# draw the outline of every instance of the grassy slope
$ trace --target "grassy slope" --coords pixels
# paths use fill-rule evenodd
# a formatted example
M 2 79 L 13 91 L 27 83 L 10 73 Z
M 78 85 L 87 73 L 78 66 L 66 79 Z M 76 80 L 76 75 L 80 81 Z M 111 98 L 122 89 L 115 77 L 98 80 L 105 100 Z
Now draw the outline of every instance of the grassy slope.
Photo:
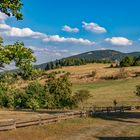
M 29 140 L 27 139 L 34 140 L 95 140 L 118 140 L 120 136 L 121 137 L 128 137 L 125 139 L 129 140 L 130 136 L 134 140 L 137 138 L 135 137 L 140 137 L 140 115 L 138 119 L 135 115 L 133 117 L 128 116 L 124 119 L 122 120 L 117 119 L 111 120 L 92 118 L 85 118 L 74 119 L 63 122 L 52 124 L 46 126 L 42 126 L 38 127 L 38 126 L 26 128 L 17 129 L 16 131 L 0 132 L 0 140 Z M 136 85 L 140 84 L 140 78 L 132 78 L 134 79 L 121 80 L 95 81 L 97 82 L 90 81 L 89 83 L 87 82 L 82 83 L 78 82 L 73 84 L 73 91 L 76 91 L 80 89 L 86 89 L 90 91 L 93 96 L 92 97 L 88 102 L 88 105 L 92 105 L 103 106 L 112 105 L 112 101 L 116 98 L 120 105 L 139 105 L 140 103 L 140 99 L 133 93 Z M 93 69 L 99 69 L 99 74 L 103 74 L 101 75 L 107 74 L 104 72 L 108 72 L 109 75 L 114 73 L 117 69 L 110 69 L 106 68 L 106 65 L 95 65 L 88 65 L 84 66 L 68 68 L 64 68 L 60 70 L 66 69 L 65 70 L 67 69 L 76 75 L 80 74 L 80 75 L 91 72 Z M 114 137 L 116 138 L 109 139 L 109 137 Z M 140 68 L 138 66 L 137 70 L 138 72 Z M 135 72 L 135 68 L 132 68 L 132 72 L 134 70 Z M 103 138 L 98 138 L 101 137 Z
M 75 84 L 76 83 L 84 83 L 96 81 L 102 81 L 100 80 L 106 77 L 109 77 L 113 75 L 115 76 L 116 75 L 120 72 L 120 68 L 110 68 L 110 64 L 98 64 L 94 63 L 96 64 L 90 64 L 78 66 L 74 66 L 64 67 L 59 69 L 51 70 L 54 71 L 64 71 L 69 72 L 71 73 L 70 77 L 71 81 Z M 128 67 L 124 69 L 126 70 L 124 71 L 128 72 L 129 76 L 133 77 L 134 75 L 135 77 L 135 72 L 140 72 L 140 67 Z M 91 74 L 92 71 L 96 71 L 96 78 L 95 76 L 94 81 L 92 77 L 87 77 L 87 75 Z
M 140 67 L 129 67 L 125 68 L 125 71 L 129 72 L 132 77 L 129 77 L 129 79 L 123 80 L 101 80 L 101 77 L 111 76 L 116 74 L 118 73 L 120 69 L 118 68 L 109 68 L 110 64 L 86 64 L 88 65 L 78 66 L 65 67 L 58 69 L 52 71 L 64 71 L 69 72 L 71 73 L 70 78 L 73 84 L 73 91 L 75 91 L 81 89 L 86 89 L 90 91 L 92 95 L 92 98 L 88 101 L 88 105 L 105 106 L 112 105 L 113 100 L 115 99 L 117 100 L 119 105 L 139 105 L 140 103 L 140 98 L 139 98 L 136 96 L 135 96 L 134 92 L 136 85 L 140 84 L 140 78 L 131 78 L 133 77 L 135 72 L 140 72 Z M 97 72 L 96 77 L 93 81 L 93 79 L 92 77 L 88 78 L 80 78 L 78 77 L 82 77 L 85 75 L 91 74 L 92 71 L 96 71 Z M 18 84 L 17 87 L 26 87 L 24 86 L 28 84 L 28 82 L 22 81 L 22 83 Z M 46 79 L 46 78 L 42 79 L 38 79 L 39 82 L 43 84 L 45 83 Z
M 116 80 L 100 81 L 93 83 L 74 84 L 73 87 L 73 91 L 84 89 L 89 90 L 92 95 L 92 98 L 88 101 L 88 105 L 105 106 L 112 105 L 113 100 L 115 99 L 117 100 L 119 105 L 140 105 L 140 98 L 137 97 L 134 92 L 136 85 L 140 84 L 140 78 L 136 78 L 134 79 L 120 80 Z
M 129 77 L 129 79 L 117 80 L 101 80 L 102 77 L 110 76 L 115 75 L 120 72 L 120 68 L 109 68 L 110 64 L 98 64 L 94 63 L 96 64 L 89 64 L 81 66 L 78 66 L 64 67 L 60 69 L 56 69 L 59 70 L 68 72 L 72 73 L 71 74 L 70 78 L 73 84 L 73 91 L 82 90 L 80 89 L 85 89 L 90 91 L 92 95 L 92 97 L 88 102 L 88 106 L 94 105 L 99 106 L 105 106 L 112 105 L 114 99 L 116 99 L 117 100 L 119 105 L 140 105 L 140 98 L 137 97 L 134 92 L 136 85 L 140 84 L 140 78 L 132 78 L 134 75 L 135 72 L 140 72 L 140 67 L 129 67 L 125 68 L 125 72 L 126 70 L 132 77 Z M 96 77 L 94 80 L 91 78 L 78 78 L 91 73 L 92 71 L 96 71 Z

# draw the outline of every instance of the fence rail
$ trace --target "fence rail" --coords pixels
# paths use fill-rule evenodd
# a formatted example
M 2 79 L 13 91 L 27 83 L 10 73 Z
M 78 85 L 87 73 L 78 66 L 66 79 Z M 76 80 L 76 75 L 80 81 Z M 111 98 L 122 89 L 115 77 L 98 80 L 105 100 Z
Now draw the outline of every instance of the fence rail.
M 111 112 L 121 112 L 135 110 L 140 110 L 140 106 L 112 106 L 114 107 L 111 106 L 109 107 L 92 107 L 86 108 L 87 111 L 88 109 L 90 113 L 89 114 L 91 115 L 99 113 L 108 113 L 109 114 Z
M 37 125 L 42 125 L 54 122 L 58 122 L 62 120 L 65 120 L 73 118 L 85 116 L 87 114 L 86 111 L 78 111 L 76 112 L 72 112 L 62 113 L 55 115 L 49 115 L 51 116 L 45 115 L 39 115 L 35 117 L 30 118 L 16 119 L 17 120 L 13 119 L 8 119 L 0 120 L 0 131 L 12 130 L 18 128 L 30 126 Z
M 38 115 L 34 117 L 30 118 L 14 119 L 6 119 L 0 120 L 0 131 L 11 130 L 18 128 L 30 126 L 37 125 L 42 125 L 50 123 L 57 122 L 64 120 L 80 117 L 93 115 L 97 113 L 107 113 L 109 114 L 111 112 L 120 112 L 129 111 L 137 109 L 140 109 L 140 106 L 118 106 L 114 107 L 93 107 L 85 108 L 85 111 L 78 111 L 62 113 L 59 113 L 51 115 Z

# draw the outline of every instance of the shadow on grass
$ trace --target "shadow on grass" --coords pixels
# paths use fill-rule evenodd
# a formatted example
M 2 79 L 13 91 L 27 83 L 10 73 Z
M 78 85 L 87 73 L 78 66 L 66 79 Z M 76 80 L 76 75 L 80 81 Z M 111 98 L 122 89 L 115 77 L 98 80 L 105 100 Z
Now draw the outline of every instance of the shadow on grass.
M 140 137 L 96 137 L 100 140 L 140 140 Z
M 30 109 L 15 109 L 10 111 L 21 112 L 34 113 L 44 114 L 48 113 L 46 114 L 53 114 L 64 113 L 71 112 L 69 111 L 59 110 L 55 109 L 57 110 L 53 109 L 51 110 L 43 109 L 39 109 L 35 111 L 34 111 Z
M 99 118 L 106 120 L 117 121 L 127 123 L 140 124 L 140 121 L 139 122 L 135 121 L 137 120 L 133 121 L 127 119 L 139 119 L 140 120 L 140 112 L 113 112 L 108 114 L 106 113 L 102 113 L 94 114 L 93 118 L 94 117 Z M 138 139 L 140 140 L 140 138 Z

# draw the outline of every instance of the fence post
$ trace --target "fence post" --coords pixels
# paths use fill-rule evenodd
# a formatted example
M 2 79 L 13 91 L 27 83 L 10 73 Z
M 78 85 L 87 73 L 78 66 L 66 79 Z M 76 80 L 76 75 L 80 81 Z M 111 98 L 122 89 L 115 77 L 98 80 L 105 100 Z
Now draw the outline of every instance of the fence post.
M 14 128 L 12 129 L 16 130 L 16 120 L 14 118 L 13 123 Z
M 38 121 L 39 123 L 37 124 L 42 125 L 42 122 L 41 117 L 42 116 L 38 115 Z

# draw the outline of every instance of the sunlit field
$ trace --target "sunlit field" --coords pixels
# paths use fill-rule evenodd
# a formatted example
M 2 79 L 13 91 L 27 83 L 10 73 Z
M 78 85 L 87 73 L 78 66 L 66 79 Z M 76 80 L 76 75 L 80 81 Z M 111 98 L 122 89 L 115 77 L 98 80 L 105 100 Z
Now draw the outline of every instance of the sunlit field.
M 110 65 L 112 64 L 101 64 L 93 63 L 95 64 L 90 64 L 78 66 L 74 66 L 62 67 L 62 68 L 49 71 L 49 73 L 53 71 L 62 71 L 69 72 L 70 74 L 70 78 L 73 83 L 84 83 L 104 80 L 106 78 L 117 75 L 120 71 L 121 68 L 110 68 Z M 128 73 L 128 78 L 133 77 L 137 74 L 136 73 L 140 72 L 140 67 L 134 66 L 136 67 L 128 67 L 124 68 L 124 71 Z M 94 78 L 89 76 L 93 71 L 97 73 L 96 74 Z
M 69 120 L 62 122 L 51 124 L 44 126 L 37 126 L 25 128 L 21 128 L 13 131 L 4 132 L 0 132 L 0 140 L 25 140 L 29 139 L 38 140 L 121 140 L 119 139 L 126 140 L 139 140 L 140 136 L 140 116 L 139 112 L 135 112 L 134 114 L 132 113 L 128 113 L 121 115 L 117 116 L 113 116 L 107 117 L 106 115 L 101 118 L 81 118 Z
M 86 89 L 84 90 L 89 90 L 92 96 L 87 103 L 87 106 L 108 106 L 113 105 L 113 100 L 116 99 L 118 103 L 118 105 L 139 105 L 140 103 L 140 98 L 136 96 L 136 95 L 134 92 L 136 88 L 137 87 L 135 86 L 140 84 L 140 78 L 134 78 L 136 79 L 118 80 L 100 81 L 92 83 L 76 84 L 73 85 L 73 91 L 81 90 Z M 86 107 L 86 104 L 85 105 Z

